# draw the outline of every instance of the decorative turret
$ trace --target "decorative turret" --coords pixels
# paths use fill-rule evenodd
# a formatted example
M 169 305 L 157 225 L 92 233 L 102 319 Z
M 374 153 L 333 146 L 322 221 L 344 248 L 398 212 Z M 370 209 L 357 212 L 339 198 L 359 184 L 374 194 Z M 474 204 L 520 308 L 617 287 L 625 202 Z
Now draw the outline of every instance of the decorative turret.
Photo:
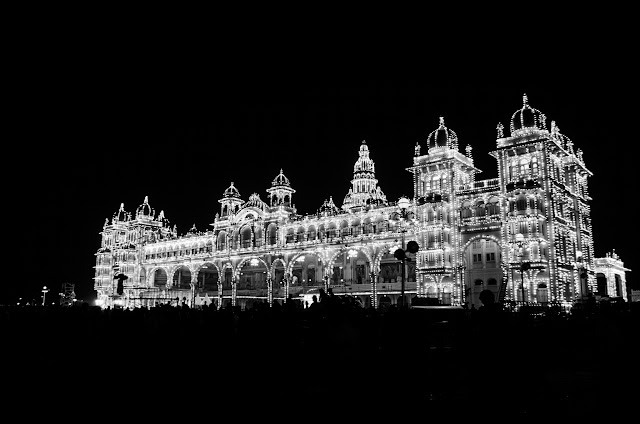
M 126 212 L 124 209 L 124 203 L 121 203 L 119 210 L 113 215 L 112 223 L 121 222 L 126 222 L 130 220 L 131 218 L 131 214 Z
M 222 198 L 217 201 L 221 204 L 221 217 L 226 217 L 235 213 L 236 213 L 244 202 L 242 200 L 239 192 L 232 181 L 230 185 L 224 192 Z
M 331 195 L 329 201 L 325 200 L 320 208 L 319 207 L 318 213 L 323 216 L 327 216 L 336 215 L 340 213 L 339 209 L 335 204 L 332 198 L 332 196 Z
M 287 177 L 283 174 L 283 170 L 281 168 L 279 173 L 272 182 L 272 187 L 266 190 L 269 194 L 270 204 L 271 207 L 277 207 L 282 206 L 288 208 L 292 208 L 292 196 L 295 191 L 291 186 Z

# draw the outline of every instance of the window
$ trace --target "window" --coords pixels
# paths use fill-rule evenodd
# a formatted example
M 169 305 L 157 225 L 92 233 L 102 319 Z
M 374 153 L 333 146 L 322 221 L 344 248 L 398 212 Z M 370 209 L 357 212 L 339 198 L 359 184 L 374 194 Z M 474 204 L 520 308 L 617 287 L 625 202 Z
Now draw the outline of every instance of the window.
M 482 254 L 473 254 L 473 261 L 474 263 L 478 263 L 482 262 Z
M 497 280 L 493 278 L 490 278 L 488 281 L 488 285 L 497 285 Z
M 477 240 L 473 242 L 473 249 L 480 249 L 482 246 L 482 242 L 481 240 Z
M 475 280 L 474 284 L 477 286 L 481 286 L 483 285 L 483 281 L 480 279 L 476 279 L 478 280 Z
M 493 252 L 489 253 L 486 253 L 486 261 L 489 262 L 495 262 L 495 253 Z

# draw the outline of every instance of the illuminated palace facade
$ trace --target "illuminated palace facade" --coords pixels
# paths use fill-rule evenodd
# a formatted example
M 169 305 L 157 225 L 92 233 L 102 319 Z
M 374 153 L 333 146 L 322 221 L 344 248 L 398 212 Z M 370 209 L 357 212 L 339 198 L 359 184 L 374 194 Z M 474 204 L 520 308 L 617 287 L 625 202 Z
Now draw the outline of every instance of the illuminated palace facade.
M 289 297 L 310 301 L 319 288 L 330 289 L 337 295 L 349 294 L 359 299 L 365 307 L 395 304 L 403 292 L 407 302 L 423 297 L 423 303 L 479 305 L 479 292 L 490 289 L 501 302 L 557 303 L 567 306 L 590 295 L 626 296 L 625 268 L 619 258 L 595 259 L 587 180 L 592 174 L 584 164 L 582 153 L 553 121 L 548 128 L 545 115 L 530 106 L 525 94 L 522 107 L 511 116 L 508 136 L 503 125 L 498 123 L 495 149 L 489 153 L 497 160 L 498 177 L 478 180 L 479 169 L 475 167 L 470 145 L 461 153 L 457 134 L 440 118 L 439 126 L 427 136 L 424 147 L 416 143 L 412 166 L 406 169 L 413 174 L 413 198 L 395 202 L 388 201 L 375 176 L 375 165 L 365 141 L 360 145 L 350 187 L 340 208 L 329 197 L 314 214 L 299 215 L 292 200 L 296 192 L 282 170 L 272 181 L 264 202 L 256 192 L 245 201 L 233 183 L 224 191 L 211 230 L 199 231 L 194 227 L 181 237 L 161 211 L 157 216 L 146 197 L 133 215 L 122 206 L 103 226 L 101 246 L 96 255 L 94 287 L 101 305 L 147 306 L 169 302 L 222 307 L 229 304 L 246 308 L 255 302 L 281 302 Z M 408 254 L 404 274 L 394 251 L 405 248 L 409 241 L 416 241 L 420 250 Z M 118 291 L 114 270 L 128 276 Z

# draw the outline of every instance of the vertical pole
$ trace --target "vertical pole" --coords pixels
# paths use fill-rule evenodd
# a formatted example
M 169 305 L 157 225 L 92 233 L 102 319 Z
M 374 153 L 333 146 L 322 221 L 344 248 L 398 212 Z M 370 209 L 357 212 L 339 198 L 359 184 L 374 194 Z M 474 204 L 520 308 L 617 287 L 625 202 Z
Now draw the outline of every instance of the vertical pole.
M 402 268 L 401 289 L 401 301 L 402 301 L 401 305 L 404 309 L 405 305 L 405 270 L 406 256 L 404 256 L 402 260 Z M 405 231 L 402 231 L 402 250 L 405 251 L 405 255 L 406 255 L 405 244 Z

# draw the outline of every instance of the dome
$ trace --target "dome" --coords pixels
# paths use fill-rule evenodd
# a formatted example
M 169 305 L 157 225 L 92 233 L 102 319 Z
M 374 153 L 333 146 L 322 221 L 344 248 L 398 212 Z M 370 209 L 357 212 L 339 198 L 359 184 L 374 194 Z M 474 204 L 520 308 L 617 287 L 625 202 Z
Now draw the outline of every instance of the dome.
M 528 130 L 534 129 L 541 130 L 546 130 L 546 116 L 538 110 L 528 105 L 528 98 L 525 93 L 523 96 L 523 107 L 515 112 L 512 116 L 510 129 L 511 131 L 511 136 L 517 136 Z
M 279 174 L 276 176 L 272 182 L 272 186 L 290 186 L 290 183 L 287 177 L 283 174 L 283 170 L 281 169 Z
M 444 124 L 444 118 L 440 116 L 439 121 L 439 127 L 428 135 L 427 140 L 429 150 L 436 148 L 445 147 L 452 148 L 457 150 L 458 146 L 458 139 L 457 135 L 454 131 L 447 128 Z
M 224 192 L 223 195 L 224 198 L 239 198 L 241 197 L 239 191 L 234 187 L 234 183 L 232 181 L 231 184 Z
M 145 196 L 143 203 L 136 210 L 136 218 L 141 217 L 146 217 L 153 218 L 154 214 L 153 210 L 150 206 L 148 202 L 148 196 Z

